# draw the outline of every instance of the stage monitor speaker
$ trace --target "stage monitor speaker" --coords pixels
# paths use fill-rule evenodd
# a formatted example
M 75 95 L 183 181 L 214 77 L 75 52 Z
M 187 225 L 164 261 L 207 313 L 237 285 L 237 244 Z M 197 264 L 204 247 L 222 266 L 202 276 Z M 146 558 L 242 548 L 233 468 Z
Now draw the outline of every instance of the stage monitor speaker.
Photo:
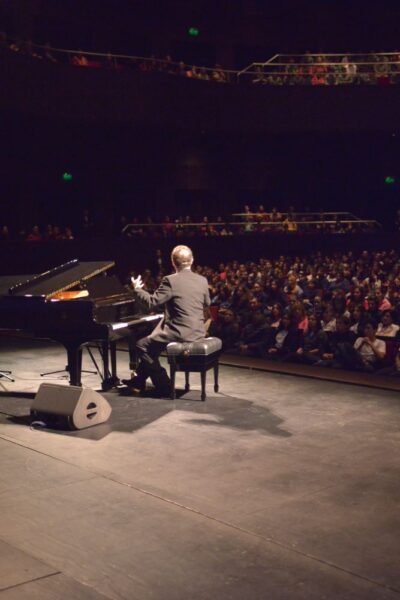
M 31 407 L 31 416 L 36 420 L 41 420 L 45 422 L 49 425 L 60 426 L 66 426 L 72 429 L 82 429 L 105 422 L 109 419 L 111 412 L 111 407 L 105 398 L 94 390 L 75 386 L 66 386 L 48 383 L 41 384 Z

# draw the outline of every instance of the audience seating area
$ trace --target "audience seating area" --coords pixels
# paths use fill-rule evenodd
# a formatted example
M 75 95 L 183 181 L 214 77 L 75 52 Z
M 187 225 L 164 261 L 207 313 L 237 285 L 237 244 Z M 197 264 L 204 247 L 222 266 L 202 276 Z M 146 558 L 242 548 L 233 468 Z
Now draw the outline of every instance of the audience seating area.
M 308 257 L 291 257 L 281 256 L 275 260 L 261 259 L 257 262 L 243 263 L 233 261 L 215 268 L 198 266 L 197 271 L 209 279 L 212 304 L 208 334 L 222 339 L 224 354 L 241 359 L 257 359 L 259 365 L 300 365 L 314 369 L 345 370 L 356 373 L 361 377 L 365 374 L 392 378 L 400 376 L 400 256 L 397 251 L 370 252 L 366 250 L 357 255 L 352 252 L 342 252 L 329 256 L 318 252 Z M 155 279 L 147 272 L 146 283 L 149 289 L 154 289 L 163 275 L 162 270 Z

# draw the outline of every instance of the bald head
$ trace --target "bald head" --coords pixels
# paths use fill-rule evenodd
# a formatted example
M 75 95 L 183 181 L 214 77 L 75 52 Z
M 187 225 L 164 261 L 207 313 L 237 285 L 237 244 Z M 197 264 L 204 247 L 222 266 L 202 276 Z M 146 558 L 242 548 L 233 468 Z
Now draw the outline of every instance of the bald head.
M 177 271 L 181 270 L 185 268 L 190 268 L 193 262 L 193 254 L 190 248 L 184 245 L 178 245 L 172 250 L 171 257 L 172 263 L 174 267 L 175 267 Z

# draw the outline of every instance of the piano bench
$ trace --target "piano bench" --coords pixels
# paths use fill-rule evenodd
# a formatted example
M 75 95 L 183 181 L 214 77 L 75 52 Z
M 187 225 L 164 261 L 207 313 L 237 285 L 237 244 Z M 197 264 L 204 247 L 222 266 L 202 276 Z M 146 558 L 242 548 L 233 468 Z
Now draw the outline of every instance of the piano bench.
M 190 343 L 171 342 L 167 345 L 166 352 L 170 369 L 171 391 L 171 399 L 176 399 L 175 382 L 175 376 L 177 371 L 181 371 L 185 372 L 185 392 L 189 391 L 190 387 L 189 382 L 189 376 L 191 372 L 200 372 L 201 378 L 201 400 L 205 402 L 206 396 L 206 374 L 212 367 L 214 371 L 214 391 L 218 393 L 219 358 L 222 348 L 222 343 L 220 339 L 215 337 L 209 337 Z

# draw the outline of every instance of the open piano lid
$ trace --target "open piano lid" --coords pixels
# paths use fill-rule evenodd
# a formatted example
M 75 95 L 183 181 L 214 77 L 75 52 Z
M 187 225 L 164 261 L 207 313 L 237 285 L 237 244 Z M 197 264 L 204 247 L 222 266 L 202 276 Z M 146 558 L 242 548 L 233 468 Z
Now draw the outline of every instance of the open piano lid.
M 8 293 L 13 296 L 20 296 L 39 297 L 46 300 L 50 299 L 63 291 L 68 290 L 90 279 L 100 273 L 106 271 L 116 264 L 112 261 L 103 261 L 83 262 L 76 259 L 70 261 L 15 285 L 9 288 Z

